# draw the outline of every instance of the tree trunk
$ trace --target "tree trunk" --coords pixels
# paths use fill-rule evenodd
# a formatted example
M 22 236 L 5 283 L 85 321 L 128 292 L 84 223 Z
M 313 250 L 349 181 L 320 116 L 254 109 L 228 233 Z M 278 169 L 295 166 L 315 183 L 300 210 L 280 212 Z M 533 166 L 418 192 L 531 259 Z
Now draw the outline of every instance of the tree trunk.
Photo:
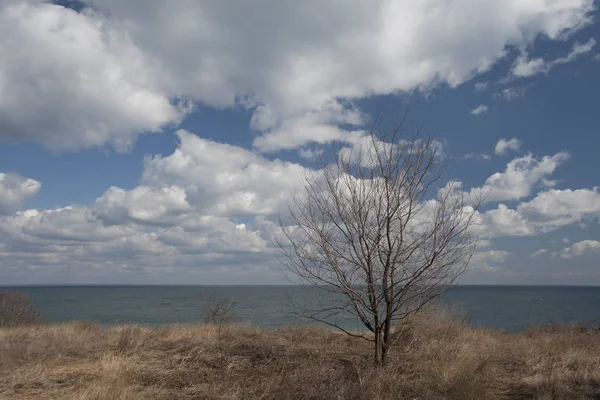
M 386 366 L 388 352 L 391 342 L 391 326 L 392 324 L 391 317 L 387 317 L 382 327 L 375 330 L 375 351 L 374 353 L 375 357 L 374 361 L 375 365 L 380 366 Z
M 383 350 L 384 349 L 383 344 L 384 344 L 383 335 L 381 328 L 376 328 L 375 332 L 374 353 L 374 364 L 377 366 L 382 366 L 384 361 Z
M 382 366 L 386 365 L 388 352 L 391 342 L 391 317 L 386 317 L 386 321 L 384 322 L 384 326 L 382 342 L 381 361 Z

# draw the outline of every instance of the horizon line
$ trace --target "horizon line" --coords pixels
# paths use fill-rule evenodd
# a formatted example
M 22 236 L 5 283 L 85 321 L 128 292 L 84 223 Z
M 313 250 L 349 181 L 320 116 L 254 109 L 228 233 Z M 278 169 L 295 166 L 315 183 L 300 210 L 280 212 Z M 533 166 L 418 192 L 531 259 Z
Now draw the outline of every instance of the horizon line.
M 0 288 L 17 288 L 40 287 L 282 287 L 305 286 L 310 286 L 312 285 L 292 284 L 171 284 L 167 283 L 163 284 L 137 284 L 133 283 L 119 284 L 91 283 L 76 283 L 78 284 L 63 283 L 51 284 L 42 283 L 38 284 L 22 284 L 0 285 Z M 587 287 L 589 288 L 600 287 L 599 283 L 590 285 L 580 284 L 537 284 L 533 283 L 531 284 L 459 284 L 451 286 L 453 287 Z

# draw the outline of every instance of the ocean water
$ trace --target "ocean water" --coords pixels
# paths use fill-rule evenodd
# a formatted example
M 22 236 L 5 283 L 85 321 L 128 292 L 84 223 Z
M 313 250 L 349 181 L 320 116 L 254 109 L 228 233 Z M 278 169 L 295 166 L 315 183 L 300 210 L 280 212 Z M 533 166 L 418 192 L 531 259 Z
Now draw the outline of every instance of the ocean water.
M 241 321 L 257 326 L 271 328 L 293 324 L 310 323 L 298 319 L 290 313 L 289 296 L 296 301 L 309 300 L 315 293 L 302 286 L 67 286 L 38 286 L 36 287 L 0 288 L 0 290 L 19 290 L 28 293 L 46 322 L 61 322 L 75 320 L 95 321 L 101 324 L 136 323 L 150 325 L 161 325 L 175 323 L 192 323 L 202 321 L 202 309 L 207 295 L 214 299 L 233 298 L 237 305 L 236 312 Z M 580 322 L 600 326 L 600 287 L 499 286 L 458 286 L 451 289 L 440 302 L 446 305 L 458 305 L 466 312 L 469 323 L 475 326 L 485 326 L 510 331 L 517 331 L 530 324 L 542 324 L 556 322 Z M 359 328 L 358 322 L 350 317 L 340 321 L 348 329 Z

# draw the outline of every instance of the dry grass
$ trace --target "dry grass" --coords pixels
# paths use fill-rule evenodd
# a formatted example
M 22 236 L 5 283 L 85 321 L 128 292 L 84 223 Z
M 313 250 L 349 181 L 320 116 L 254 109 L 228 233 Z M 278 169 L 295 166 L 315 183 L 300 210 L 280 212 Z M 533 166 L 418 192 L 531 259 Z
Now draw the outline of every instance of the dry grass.
M 387 368 L 373 369 L 370 363 L 370 343 L 323 329 L 292 327 L 275 330 L 263 330 L 242 326 L 231 326 L 219 335 L 215 326 L 192 326 L 180 325 L 157 329 L 135 326 L 104 328 L 83 322 L 67 324 L 0 329 L 0 399 L 79 399 L 83 400 L 194 399 L 508 399 L 600 399 L 600 332 L 578 328 L 532 329 L 520 334 L 509 334 L 467 327 L 454 319 L 431 315 L 412 321 L 409 329 L 398 335 L 396 345 Z

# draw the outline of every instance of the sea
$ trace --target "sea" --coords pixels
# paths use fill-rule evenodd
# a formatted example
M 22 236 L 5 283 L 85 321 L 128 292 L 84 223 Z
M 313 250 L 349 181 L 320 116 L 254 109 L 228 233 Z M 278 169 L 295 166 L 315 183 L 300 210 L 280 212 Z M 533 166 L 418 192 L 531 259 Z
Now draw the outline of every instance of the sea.
M 0 292 L 7 290 L 17 290 L 27 293 L 39 311 L 44 321 L 54 323 L 76 320 L 84 320 L 106 325 L 133 323 L 154 326 L 160 326 L 176 323 L 198 323 L 203 321 L 203 311 L 205 303 L 209 298 L 214 301 L 230 299 L 234 302 L 236 315 L 239 322 L 259 327 L 269 328 L 312 323 L 295 315 L 289 299 L 297 303 L 311 299 L 315 294 L 314 290 L 301 286 L 33 286 L 23 287 L 0 288 Z M 461 310 L 469 324 L 479 327 L 487 327 L 512 332 L 518 331 L 530 325 L 557 323 L 582 323 L 600 327 L 600 287 L 546 286 L 454 286 L 438 301 L 444 306 Z M 347 329 L 360 329 L 360 324 L 350 315 L 337 322 Z

